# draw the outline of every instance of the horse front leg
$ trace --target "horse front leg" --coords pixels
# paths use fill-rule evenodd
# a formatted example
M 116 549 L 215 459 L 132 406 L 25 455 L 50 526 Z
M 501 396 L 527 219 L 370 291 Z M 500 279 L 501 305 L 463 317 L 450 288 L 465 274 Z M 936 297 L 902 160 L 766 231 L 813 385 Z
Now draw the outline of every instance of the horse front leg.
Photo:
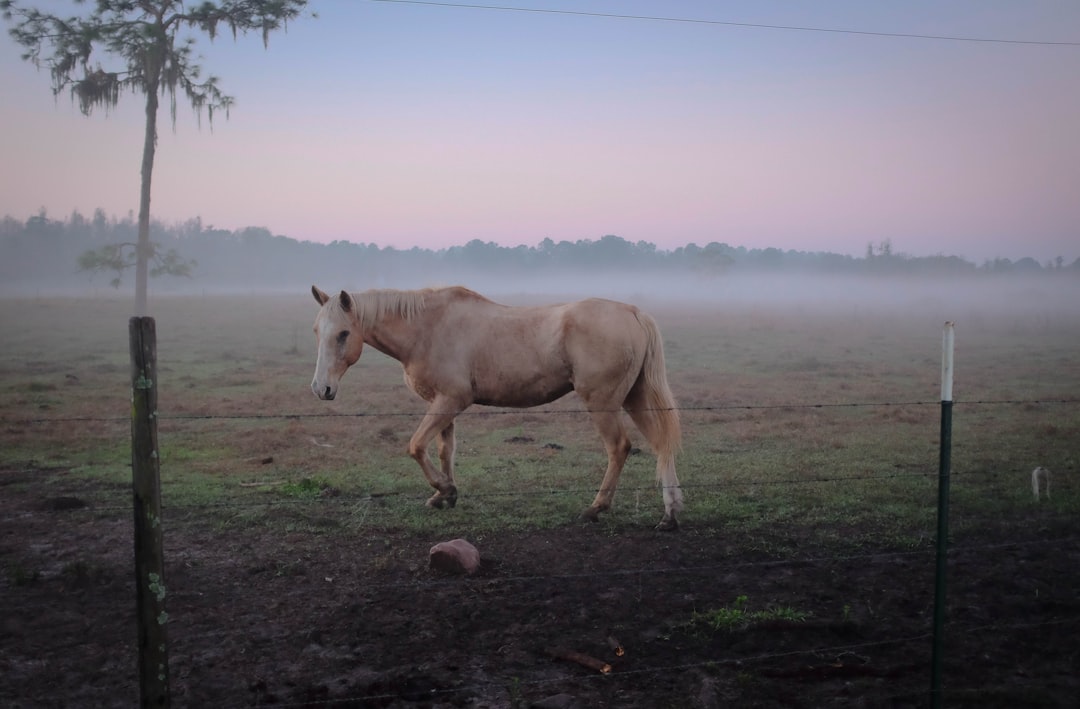
M 408 452 L 420 465 L 427 481 L 437 491 L 426 503 L 428 507 L 439 508 L 452 507 L 456 504 L 457 492 L 453 475 L 453 463 L 454 443 L 453 420 L 461 408 L 450 406 L 448 402 L 435 398 L 409 443 Z M 439 435 L 439 452 L 442 468 L 435 468 L 428 454 L 428 450 L 431 440 Z

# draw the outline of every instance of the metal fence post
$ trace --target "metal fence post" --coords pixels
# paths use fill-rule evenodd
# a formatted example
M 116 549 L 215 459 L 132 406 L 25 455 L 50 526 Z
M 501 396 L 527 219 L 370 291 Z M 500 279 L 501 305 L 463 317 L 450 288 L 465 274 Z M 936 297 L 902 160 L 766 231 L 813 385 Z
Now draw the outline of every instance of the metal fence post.
M 946 597 L 946 577 L 947 567 L 950 464 L 951 450 L 954 326 L 953 322 L 946 322 L 944 326 L 942 353 L 940 450 L 939 463 L 936 560 L 931 687 L 931 706 L 939 709 L 943 702 L 942 674 L 944 654 L 944 628 Z

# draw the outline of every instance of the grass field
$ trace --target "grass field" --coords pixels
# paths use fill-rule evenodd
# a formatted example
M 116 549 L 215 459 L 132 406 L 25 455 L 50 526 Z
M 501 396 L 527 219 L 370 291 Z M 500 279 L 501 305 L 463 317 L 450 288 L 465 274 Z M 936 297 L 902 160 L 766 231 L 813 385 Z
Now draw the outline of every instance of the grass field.
M 759 306 L 694 308 L 662 303 L 651 309 L 665 334 L 669 377 L 682 410 L 685 440 L 678 471 L 688 493 L 687 520 L 718 515 L 738 526 L 872 522 L 886 531 L 918 536 L 928 531 L 939 452 L 941 339 L 943 316 L 926 310 Z M 402 383 L 399 365 L 370 348 L 346 378 L 337 402 L 318 402 L 308 389 L 315 356 L 310 328 L 315 306 L 301 294 L 296 297 L 176 297 L 154 303 L 158 334 L 161 463 L 167 504 L 178 506 L 280 496 L 305 479 L 348 493 L 401 497 L 406 511 L 429 493 L 419 469 L 403 452 L 423 405 Z M 956 325 L 956 373 L 952 464 L 959 512 L 971 505 L 990 519 L 1018 504 L 1032 504 L 1028 475 L 1037 464 L 1059 472 L 1053 505 L 1076 505 L 1069 478 L 1075 468 L 1080 408 L 1057 401 L 1080 398 L 1080 310 L 1075 315 L 1033 307 L 998 319 L 967 304 Z M 70 469 L 67 486 L 81 478 L 122 482 L 129 477 L 127 300 L 0 301 L 4 348 L 0 354 L 0 414 L 5 424 L 1 465 Z M 604 466 L 603 448 L 579 402 L 572 394 L 554 405 L 532 410 L 470 409 L 459 421 L 458 477 L 464 503 L 454 523 L 492 527 L 560 524 L 589 502 Z M 632 456 L 611 518 L 640 525 L 661 509 L 652 482 L 652 457 Z M 437 515 L 395 514 L 384 524 L 437 524 Z
M 412 589 L 425 571 L 414 553 L 437 539 L 464 537 L 500 550 L 502 566 L 534 575 L 525 558 L 547 565 L 542 549 L 575 549 L 572 565 L 588 571 L 610 563 L 617 570 L 676 558 L 693 569 L 722 558 L 757 561 L 929 551 L 936 531 L 942 322 L 956 320 L 956 347 L 952 442 L 951 532 L 955 545 L 970 540 L 1071 536 L 1080 517 L 1080 487 L 1075 483 L 1080 447 L 1080 309 L 1040 291 L 1014 287 L 956 300 L 896 290 L 888 296 L 744 298 L 689 307 L 655 297 L 638 299 L 664 333 L 669 379 L 681 408 L 685 436 L 677 468 L 687 496 L 681 531 L 672 537 L 650 532 L 663 510 L 648 449 L 630 457 L 611 511 L 588 530 L 575 520 L 594 495 L 606 462 L 599 439 L 575 396 L 530 411 L 474 408 L 458 418 L 458 507 L 437 512 L 422 506 L 431 491 L 404 448 L 424 406 L 403 385 L 400 366 L 370 348 L 345 378 L 335 402 L 318 401 L 309 390 L 315 355 L 311 326 L 317 308 L 307 292 L 291 296 L 174 296 L 152 302 L 158 336 L 159 439 L 167 541 L 182 579 L 219 563 L 209 549 L 229 553 L 220 576 L 190 595 L 222 593 L 231 563 L 298 583 L 315 583 L 314 561 L 337 547 L 360 559 L 356 578 L 391 579 Z M 74 579 L 124 577 L 85 540 L 120 534 L 130 515 L 128 299 L 40 299 L 0 300 L 0 481 L 11 504 L 2 543 L 5 589 L 39 596 L 51 578 L 67 593 Z M 649 643 L 685 635 L 691 648 L 707 633 L 747 632 L 746 627 L 824 618 L 871 632 L 883 581 L 864 591 L 848 578 L 825 594 L 823 576 L 802 591 L 751 590 L 753 576 L 739 576 L 722 596 L 708 598 L 693 584 L 677 598 L 697 600 Z M 60 542 L 21 538 L 26 520 L 55 524 L 38 516 L 72 498 L 84 505 L 72 528 L 56 527 L 56 534 L 84 540 L 90 547 L 58 553 Z M 764 676 L 745 677 L 731 674 L 731 701 L 777 700 Z M 1034 501 L 1029 476 L 1037 464 L 1053 470 L 1052 498 Z M 188 698 L 237 704 L 240 688 L 200 694 L 187 679 Z M 653 684 L 626 688 L 679 706 L 677 690 Z M 548 600 L 524 608 L 492 595 L 486 601 L 512 616 L 530 615 Z M 1008 693 L 990 697 L 972 689 L 971 706 L 1007 705 Z M 184 654 L 181 667 L 194 667 L 209 650 Z M 584 550 L 592 545 L 616 555 L 601 563 Z M 639 598 L 632 615 L 645 616 L 648 602 Z M 0 665 L 18 654 L 0 645 Z M 525 303 L 535 297 L 511 295 L 500 300 Z M 927 589 L 904 588 L 909 599 Z

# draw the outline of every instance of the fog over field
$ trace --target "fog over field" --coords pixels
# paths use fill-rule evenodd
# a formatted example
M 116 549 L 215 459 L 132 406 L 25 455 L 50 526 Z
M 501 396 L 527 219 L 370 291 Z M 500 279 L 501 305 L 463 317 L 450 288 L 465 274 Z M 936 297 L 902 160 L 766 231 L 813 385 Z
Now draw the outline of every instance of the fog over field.
M 496 301 L 509 304 L 546 303 L 589 297 L 602 297 L 634 303 L 647 310 L 677 307 L 734 312 L 761 311 L 813 315 L 851 316 L 861 319 L 878 315 L 922 320 L 939 325 L 949 319 L 961 327 L 977 321 L 1017 327 L 1024 323 L 1041 328 L 1080 322 L 1080 279 L 1065 274 L 1061 277 L 1025 276 L 952 278 L 831 276 L 796 274 L 734 274 L 715 277 L 631 272 L 575 276 L 558 279 L 546 277 L 505 279 L 493 274 L 479 274 L 456 281 L 439 279 L 385 285 L 404 288 L 462 284 Z M 343 285 L 315 280 L 317 286 L 332 293 Z M 359 291 L 369 286 L 358 283 L 345 285 L 346 290 Z
M 602 297 L 634 303 L 644 308 L 682 306 L 724 310 L 745 310 L 749 308 L 841 315 L 903 314 L 937 320 L 961 320 L 974 315 L 983 318 L 1036 318 L 1042 325 L 1080 319 L 1080 280 L 1072 272 L 1059 274 L 950 277 L 865 276 L 768 273 L 744 273 L 712 275 L 614 269 L 592 274 L 581 272 L 554 278 L 551 273 L 517 273 L 509 277 L 490 272 L 429 273 L 415 272 L 396 278 L 377 278 L 372 282 L 323 276 L 315 270 L 292 283 L 262 286 L 209 287 L 184 279 L 151 282 L 151 312 L 154 298 L 233 295 L 290 296 L 309 301 L 311 284 L 331 293 L 343 289 L 356 293 L 372 288 L 409 289 L 461 285 L 506 304 L 551 303 L 590 297 Z M 131 298 L 131 285 L 124 283 L 118 290 L 101 284 L 88 285 L 81 279 L 71 287 L 0 287 L 0 298 L 90 297 L 110 300 Z
M 834 276 L 795 274 L 736 274 L 714 277 L 626 272 L 586 275 L 556 279 L 545 277 L 504 279 L 494 275 L 479 275 L 456 282 L 441 280 L 392 287 L 422 287 L 428 285 L 463 285 L 495 299 L 527 297 L 532 298 L 605 297 L 642 304 L 698 304 L 722 308 L 751 306 L 834 310 L 841 313 L 873 310 L 935 312 L 942 314 L 975 310 L 1016 314 L 1080 314 L 1080 279 L 1043 277 L 963 278 Z M 318 283 L 324 290 L 335 289 L 334 284 Z
M 597 295 L 647 306 L 678 303 L 720 308 L 760 307 L 830 311 L 841 315 L 878 312 L 903 312 L 935 319 L 960 319 L 975 310 L 987 316 L 1021 315 L 1053 318 L 1077 312 L 1080 299 L 1080 260 L 1068 253 L 1041 263 L 1030 257 L 1014 260 L 996 257 L 976 262 L 944 253 L 911 255 L 889 240 L 868 244 L 862 257 L 827 252 L 753 248 L 725 243 L 689 244 L 670 250 L 611 234 L 571 242 L 546 239 L 532 247 L 509 247 L 476 239 L 447 249 L 392 248 L 356 242 L 304 243 L 257 226 L 229 232 L 193 220 L 173 226 L 154 223 L 151 233 L 158 255 L 150 267 L 164 272 L 150 278 L 150 299 L 189 295 L 281 295 L 309 300 L 312 283 L 329 292 L 344 289 L 354 293 L 373 288 L 411 289 L 460 284 L 502 302 L 552 302 Z M 0 297 L 56 297 L 133 298 L 132 246 L 135 226 L 130 219 L 109 218 L 99 211 L 90 219 L 75 213 L 62 221 L 41 213 L 23 221 L 8 217 L 0 220 Z

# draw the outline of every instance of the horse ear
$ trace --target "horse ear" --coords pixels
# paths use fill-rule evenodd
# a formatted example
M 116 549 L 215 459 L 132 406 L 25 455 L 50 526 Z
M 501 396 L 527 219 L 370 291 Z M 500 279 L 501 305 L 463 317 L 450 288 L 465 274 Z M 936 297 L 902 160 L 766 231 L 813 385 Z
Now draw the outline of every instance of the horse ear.
M 315 299 L 320 306 L 325 304 L 329 300 L 329 296 L 324 292 L 319 289 L 313 285 L 311 291 Z
M 339 296 L 339 300 L 342 310 L 346 312 L 350 311 L 352 307 L 352 300 L 349 294 L 344 290 L 342 290 Z

